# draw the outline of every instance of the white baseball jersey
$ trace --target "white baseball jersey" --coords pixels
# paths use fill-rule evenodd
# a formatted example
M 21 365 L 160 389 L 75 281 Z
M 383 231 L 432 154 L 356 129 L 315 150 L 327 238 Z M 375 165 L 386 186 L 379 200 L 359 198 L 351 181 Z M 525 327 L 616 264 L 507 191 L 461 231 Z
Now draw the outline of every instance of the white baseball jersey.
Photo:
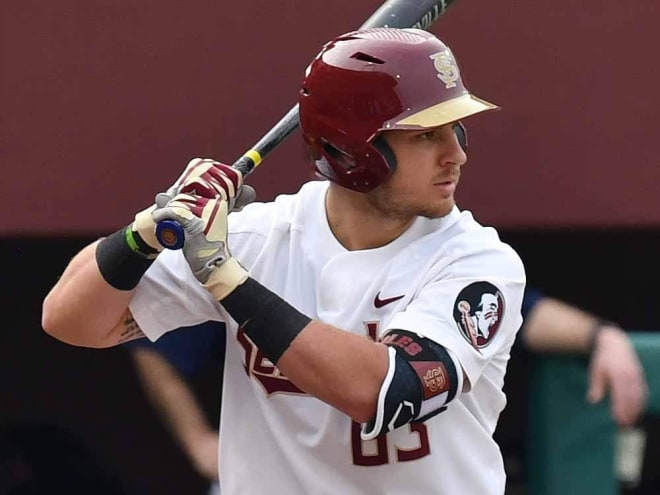
M 371 441 L 361 441 L 360 428 L 348 416 L 323 402 L 300 391 L 266 359 L 221 307 L 193 276 L 180 250 L 162 253 L 140 283 L 129 309 L 146 335 L 153 340 L 170 330 L 210 320 L 225 320 L 228 331 L 220 432 L 220 473 L 223 495 L 292 495 L 457 494 L 502 495 L 506 484 L 502 455 L 492 436 L 506 399 L 502 390 L 509 352 L 522 321 L 520 311 L 526 275 L 519 256 L 500 240 L 495 230 L 479 225 L 469 212 L 454 211 L 440 219 L 419 218 L 397 239 L 378 249 L 348 251 L 335 239 L 327 223 L 324 202 L 328 182 L 315 181 L 305 184 L 297 194 L 280 196 L 272 203 L 251 204 L 242 211 L 230 214 L 230 246 L 232 253 L 249 270 L 252 276 L 308 316 L 357 334 L 379 338 L 387 329 L 403 329 L 422 334 L 449 349 L 461 364 L 471 388 L 458 395 L 443 412 L 421 423 L 407 425 Z

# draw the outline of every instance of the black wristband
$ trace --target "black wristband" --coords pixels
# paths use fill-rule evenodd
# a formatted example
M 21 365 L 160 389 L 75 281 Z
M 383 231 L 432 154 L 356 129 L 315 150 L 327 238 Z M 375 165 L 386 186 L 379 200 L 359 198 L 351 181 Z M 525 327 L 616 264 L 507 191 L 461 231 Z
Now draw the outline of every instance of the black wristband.
M 273 364 L 277 363 L 282 355 L 296 337 L 311 320 L 280 297 L 252 278 L 248 278 L 243 284 L 238 285 L 236 289 L 220 302 L 245 333 Z
M 130 290 L 134 288 L 155 259 L 154 253 L 147 254 L 131 247 L 131 243 L 139 248 L 139 241 L 146 245 L 135 232 L 130 231 L 130 227 L 125 227 L 98 242 L 96 252 L 96 261 L 102 276 L 113 287 L 120 290 Z

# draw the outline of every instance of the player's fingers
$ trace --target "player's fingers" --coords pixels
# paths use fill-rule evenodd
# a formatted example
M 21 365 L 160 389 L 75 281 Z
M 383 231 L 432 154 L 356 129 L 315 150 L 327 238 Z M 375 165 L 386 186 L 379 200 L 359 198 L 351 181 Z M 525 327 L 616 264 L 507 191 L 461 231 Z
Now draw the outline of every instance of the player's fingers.
M 194 158 L 189 162 L 181 175 L 177 180 L 176 184 L 181 185 L 192 178 L 201 176 L 205 172 L 212 167 L 215 161 L 210 159 L 204 158 Z
M 198 195 L 212 199 L 218 197 L 229 200 L 235 197 L 242 184 L 242 173 L 231 167 L 212 160 L 202 160 L 194 165 L 185 176 L 179 188 L 179 192 Z
M 171 201 L 175 194 L 175 193 L 170 194 L 170 192 L 161 192 L 156 195 L 155 199 L 155 203 L 157 207 L 158 208 L 162 208 L 166 206 L 169 201 Z
M 205 226 L 204 233 L 209 241 L 214 242 L 223 241 L 226 237 L 226 219 L 228 212 L 228 203 L 223 200 L 214 200 L 208 202 L 204 207 L 200 213 L 200 217 L 203 221 Z
M 186 179 L 195 169 L 198 165 L 203 159 L 199 158 L 195 158 L 190 160 L 183 171 L 173 184 L 167 191 L 170 196 L 174 196 L 178 191 L 179 186 L 184 183 Z
M 243 181 L 243 177 L 242 173 L 238 170 L 228 165 L 218 162 L 214 162 L 212 167 L 207 171 L 208 174 L 219 180 L 220 179 L 227 180 L 231 183 L 232 187 L 236 190 L 242 185 Z
M 214 184 L 212 184 L 204 178 L 204 176 L 189 178 L 181 188 L 180 192 L 210 199 L 213 199 L 219 196 L 226 200 L 227 194 L 225 189 Z
M 192 225 L 194 218 L 198 218 L 202 217 L 202 213 L 206 206 L 211 201 L 207 198 L 182 193 L 177 195 L 162 208 L 157 209 L 152 213 L 152 217 L 155 222 L 159 222 L 165 220 L 176 220 L 180 222 L 184 228 Z
M 180 188 L 198 179 L 203 177 L 206 181 L 211 183 L 220 180 L 223 175 L 229 177 L 230 182 L 240 185 L 242 180 L 242 175 L 236 170 L 229 166 L 212 159 L 206 158 L 193 158 L 187 165 L 183 172 L 177 180 L 173 187 Z
M 236 197 L 237 193 L 243 184 L 242 175 L 239 171 L 229 166 L 216 162 L 215 165 L 203 174 L 203 178 L 219 190 L 222 189 L 225 193 L 224 197 L 228 199 Z
M 243 207 L 252 202 L 256 200 L 256 191 L 251 186 L 243 184 L 245 185 L 241 186 L 237 195 L 233 206 L 232 211 L 240 211 Z

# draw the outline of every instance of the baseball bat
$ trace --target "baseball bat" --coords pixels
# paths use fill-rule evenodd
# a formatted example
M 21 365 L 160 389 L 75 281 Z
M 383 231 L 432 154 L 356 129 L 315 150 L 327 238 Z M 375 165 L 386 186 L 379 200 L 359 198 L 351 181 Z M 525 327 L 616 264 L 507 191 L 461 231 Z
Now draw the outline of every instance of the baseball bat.
M 428 29 L 456 0 L 386 0 L 358 29 L 363 29 L 380 27 Z M 248 175 L 262 162 L 263 158 L 282 142 L 299 126 L 298 104 L 296 103 L 257 143 L 240 157 L 232 166 L 241 172 L 244 177 Z M 157 239 L 166 249 L 182 249 L 185 238 L 184 230 L 177 221 L 166 220 L 158 223 L 156 230 Z

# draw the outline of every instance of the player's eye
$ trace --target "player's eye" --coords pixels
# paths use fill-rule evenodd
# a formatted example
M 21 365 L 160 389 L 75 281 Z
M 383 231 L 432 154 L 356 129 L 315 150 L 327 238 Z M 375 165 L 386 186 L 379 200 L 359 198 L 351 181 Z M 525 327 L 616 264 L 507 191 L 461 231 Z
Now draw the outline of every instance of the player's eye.
M 418 139 L 423 140 L 432 140 L 434 139 L 436 135 L 436 131 L 434 130 L 431 130 L 424 132 L 417 135 Z

